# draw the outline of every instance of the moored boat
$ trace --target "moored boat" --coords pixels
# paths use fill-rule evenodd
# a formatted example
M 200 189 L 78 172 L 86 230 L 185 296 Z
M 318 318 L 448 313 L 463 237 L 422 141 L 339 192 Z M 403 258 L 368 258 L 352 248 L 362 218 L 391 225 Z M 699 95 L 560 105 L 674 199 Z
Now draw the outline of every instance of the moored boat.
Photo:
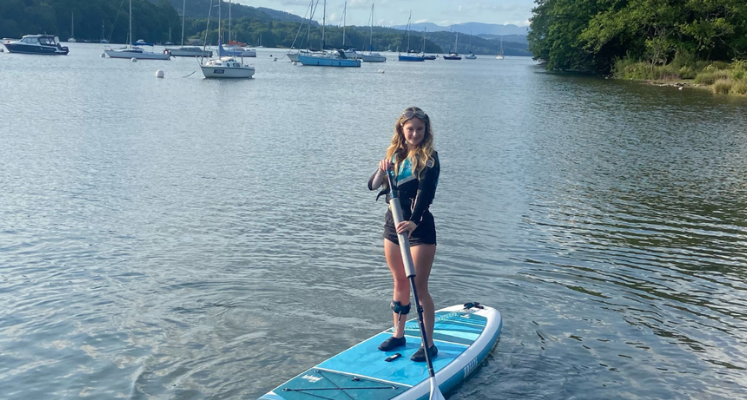
M 398 61 L 411 62 L 420 62 L 426 60 L 422 55 L 418 55 L 414 50 L 409 50 L 410 40 L 410 35 L 411 17 L 412 13 L 410 10 L 410 14 L 408 20 L 406 32 L 407 40 L 407 52 L 406 55 L 398 54 Z
M 370 22 L 371 20 L 370 29 L 369 50 L 368 54 L 360 53 L 359 55 L 362 61 L 367 62 L 386 62 L 386 57 L 381 55 L 380 53 L 373 53 L 373 33 L 374 11 L 374 4 L 372 4 Z
M 10 40 L 6 40 L 3 44 L 9 53 L 49 55 L 67 55 L 69 51 L 68 47 L 64 47 L 59 44 L 59 40 L 56 36 L 36 34 L 38 35 L 26 35 L 22 37 L 22 39 L 16 41 Z
M 205 57 L 207 58 L 212 57 L 213 53 L 211 50 L 203 50 L 202 48 L 195 46 L 184 46 L 177 48 L 167 48 L 171 55 L 175 57 Z
M 117 49 L 106 49 L 105 54 L 111 58 L 116 59 L 130 59 L 134 58 L 140 60 L 170 60 L 171 55 L 167 49 L 162 53 L 147 51 L 137 46 L 131 45 Z M 153 45 L 152 44 L 144 44 L 152 46 Z
M 229 45 L 224 47 L 224 51 L 230 56 L 237 57 L 256 57 L 256 50 L 249 48 L 242 47 L 235 45 Z
M 449 55 L 444 55 L 443 58 L 445 60 L 460 60 L 463 58 L 457 53 L 458 45 L 458 38 L 459 32 L 456 32 L 456 36 L 455 45 L 454 51 L 452 53 L 451 51 Z
M 386 62 L 387 58 L 379 53 L 372 52 L 367 53 L 369 54 L 361 53 L 359 55 L 362 61 L 367 62 Z
M 213 56 L 212 51 L 208 50 L 195 46 L 184 46 L 185 26 L 186 4 L 186 0 L 183 1 L 182 16 L 181 47 L 175 48 L 168 48 L 166 49 L 172 56 L 177 57 L 204 57 L 208 58 Z M 103 29 L 102 32 L 103 35 Z
M 319 66 L 342 67 L 361 67 L 361 59 L 350 59 L 346 58 L 345 52 L 341 50 L 337 50 L 335 51 L 330 51 L 322 53 L 310 54 L 312 53 L 306 54 L 300 53 L 298 56 L 298 61 L 305 66 Z
M 167 49 L 162 53 L 158 53 L 144 50 L 140 47 L 136 46 L 153 46 L 153 44 L 147 43 L 141 39 L 125 47 L 117 49 L 105 48 L 105 54 L 111 58 L 124 59 L 160 60 L 170 60 L 171 55 Z M 128 42 L 131 42 L 133 37 L 132 20 L 132 0 L 129 0 L 129 38 Z
M 218 58 L 205 61 L 201 60 L 200 65 L 203 74 L 205 78 L 230 79 L 245 79 L 252 78 L 255 72 L 254 66 L 243 63 L 243 59 L 237 59 L 229 54 L 222 46 L 221 12 L 221 7 L 222 1 L 218 0 Z
M 297 57 L 298 61 L 305 66 L 345 67 L 361 67 L 361 59 L 351 59 L 347 57 L 344 50 L 325 51 L 326 46 L 325 41 L 326 11 L 326 0 L 323 2 L 323 13 L 322 34 L 321 39 L 322 41 L 321 52 L 313 53 L 297 53 Z
M 255 72 L 255 68 L 252 66 L 244 64 L 233 57 L 227 56 L 209 60 L 200 66 L 205 78 L 236 79 L 242 79 L 252 78 Z

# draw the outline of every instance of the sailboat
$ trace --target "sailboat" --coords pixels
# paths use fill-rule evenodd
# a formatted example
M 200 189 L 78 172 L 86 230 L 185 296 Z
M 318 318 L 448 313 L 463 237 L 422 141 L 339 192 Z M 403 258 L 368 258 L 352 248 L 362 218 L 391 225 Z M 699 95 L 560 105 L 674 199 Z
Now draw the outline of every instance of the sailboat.
M 423 42 L 422 55 L 425 61 L 426 60 L 434 60 L 438 57 L 437 56 L 433 54 L 427 55 L 425 54 L 426 42 L 426 37 L 427 27 L 424 27 L 423 38 Z
M 75 43 L 76 41 L 76 39 L 74 37 L 74 14 L 75 13 L 71 12 L 71 37 L 66 41 L 69 42 Z
M 398 59 L 399 61 L 410 62 L 421 62 L 426 59 L 421 55 L 413 54 L 410 53 L 409 45 L 410 47 L 410 37 L 411 15 L 411 10 L 410 15 L 408 19 L 407 28 L 407 52 L 405 55 L 399 54 Z
M 468 49 L 468 52 L 469 54 L 465 56 L 465 59 L 475 59 L 477 58 L 475 54 L 471 51 L 472 33 L 471 31 L 470 34 L 470 41 Z
M 143 50 L 141 47 L 133 46 L 132 23 L 132 0 L 129 0 L 129 26 L 128 43 L 131 43 L 124 48 L 116 49 L 107 48 L 104 53 L 111 58 L 129 59 L 136 58 L 134 59 L 155 60 L 170 60 L 171 55 L 167 50 L 162 53 L 148 52 Z M 153 46 L 153 45 L 140 40 L 133 44 L 142 45 L 146 45 Z
M 346 18 L 347 2 L 344 3 L 344 8 L 342 16 L 343 22 L 343 27 L 342 44 L 341 48 L 345 55 L 349 59 L 360 59 L 360 55 L 356 51 L 354 48 L 345 49 L 346 29 Z
M 386 57 L 381 55 L 380 53 L 373 53 L 373 47 L 372 43 L 373 37 L 374 10 L 374 5 L 372 2 L 371 14 L 370 37 L 369 51 L 368 54 L 360 54 L 361 59 L 365 62 L 386 62 Z
M 503 51 L 502 38 L 502 34 L 500 37 L 500 52 L 496 59 L 501 60 L 505 59 L 504 58 Z
M 182 19 L 181 47 L 175 48 L 167 48 L 171 55 L 177 57 L 212 57 L 212 51 L 195 46 L 184 46 L 185 25 L 186 5 L 186 0 L 183 1 Z
M 305 66 L 317 66 L 340 67 L 361 67 L 361 59 L 349 59 L 343 50 L 338 50 L 331 52 L 325 52 L 325 36 L 326 14 L 326 0 L 324 0 L 323 13 L 322 35 L 321 42 L 321 52 L 308 54 L 302 53 L 298 54 L 298 61 Z
M 457 52 L 458 44 L 458 36 L 459 32 L 457 30 L 456 34 L 455 47 L 454 51 L 449 54 L 448 56 L 446 55 L 443 56 L 444 60 L 461 60 L 461 56 L 459 56 Z
M 205 78 L 219 78 L 223 79 L 232 78 L 250 78 L 255 74 L 255 67 L 243 63 L 243 59 L 239 60 L 227 54 L 222 45 L 221 14 L 221 6 L 222 0 L 218 0 L 218 22 L 218 59 L 210 59 L 204 63 L 201 62 L 201 69 Z M 211 5 L 212 8 L 212 0 Z
M 231 0 L 229 0 L 228 27 L 228 38 L 227 45 L 223 47 L 227 55 L 237 57 L 256 57 L 256 50 L 249 48 L 244 47 L 240 47 L 236 41 L 232 43 L 231 38 Z
M 297 32 L 293 42 L 287 55 L 291 62 L 298 62 L 298 55 L 303 53 L 308 54 L 312 53 L 312 50 L 308 49 L 302 50 L 294 50 L 296 42 L 300 33 L 303 28 L 304 24 L 301 24 Z M 307 32 L 305 36 L 308 44 L 310 33 L 311 21 L 313 20 L 313 16 L 315 12 L 315 7 L 314 0 L 311 0 L 308 13 L 309 17 L 307 21 Z M 316 4 L 318 5 L 319 0 L 316 0 Z M 303 18 L 306 19 L 306 13 Z
M 105 37 L 105 24 L 103 19 L 102 21 L 102 29 L 100 43 L 104 44 L 108 44 L 109 43 L 107 39 Z

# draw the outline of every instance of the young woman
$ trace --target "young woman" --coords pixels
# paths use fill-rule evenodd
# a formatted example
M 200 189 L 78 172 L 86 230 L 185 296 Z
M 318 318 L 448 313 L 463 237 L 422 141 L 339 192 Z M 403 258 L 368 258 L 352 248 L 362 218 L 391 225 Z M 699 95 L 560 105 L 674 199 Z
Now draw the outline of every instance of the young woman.
M 405 272 L 398 242 L 397 233 L 408 233 L 416 275 L 415 282 L 426 328 L 430 356 L 435 357 L 438 351 L 433 342 L 434 316 L 434 302 L 428 290 L 428 281 L 436 250 L 436 233 L 433 216 L 428 209 L 434 198 L 440 171 L 438 156 L 433 147 L 433 133 L 429 116 L 419 108 L 411 107 L 406 109 L 396 121 L 394 134 L 385 158 L 379 162 L 379 167 L 369 180 L 368 184 L 369 190 L 375 190 L 383 185 L 384 189 L 378 195 L 387 194 L 387 204 L 390 200 L 388 182 L 386 175 L 389 170 L 394 170 L 394 190 L 398 190 L 404 220 L 395 227 L 391 210 L 386 211 L 384 230 L 384 250 L 387 263 L 394 280 L 393 300 L 391 305 L 394 315 L 395 332 L 392 337 L 383 342 L 378 348 L 383 351 L 389 351 L 405 346 L 404 327 L 410 307 L 410 284 Z M 423 363 L 426 357 L 423 345 L 410 359 Z

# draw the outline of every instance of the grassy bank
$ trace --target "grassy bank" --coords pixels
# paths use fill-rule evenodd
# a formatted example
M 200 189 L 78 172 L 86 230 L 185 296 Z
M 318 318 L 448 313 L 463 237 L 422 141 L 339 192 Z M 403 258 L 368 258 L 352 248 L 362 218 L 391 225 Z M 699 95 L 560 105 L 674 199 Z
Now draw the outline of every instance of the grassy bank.
M 668 65 L 656 65 L 646 62 L 640 62 L 628 59 L 623 59 L 616 62 L 612 77 L 620 79 L 641 80 L 657 82 L 674 83 L 706 87 L 716 94 L 725 94 L 747 96 L 747 60 L 736 60 L 730 63 L 719 61 L 714 62 L 698 60 L 694 60 L 689 57 L 683 57 L 678 54 Z

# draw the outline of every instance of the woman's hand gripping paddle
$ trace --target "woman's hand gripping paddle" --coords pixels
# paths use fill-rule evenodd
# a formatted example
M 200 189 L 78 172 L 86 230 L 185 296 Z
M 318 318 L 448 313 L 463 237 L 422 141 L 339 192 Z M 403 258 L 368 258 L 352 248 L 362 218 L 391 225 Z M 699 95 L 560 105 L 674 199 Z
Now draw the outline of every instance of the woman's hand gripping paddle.
M 409 279 L 417 311 L 417 319 L 420 330 L 422 343 L 424 347 L 424 352 L 430 378 L 430 400 L 445 400 L 445 399 L 439 388 L 436 380 L 432 362 L 428 348 L 427 335 L 423 319 L 423 311 L 418 299 L 415 282 L 415 270 L 410 248 L 408 236 L 408 232 L 397 233 L 402 258 L 406 274 Z M 391 170 L 387 170 L 387 175 L 391 194 L 389 205 L 392 212 L 395 226 L 403 221 L 403 214 L 397 193 L 394 189 L 394 182 Z

